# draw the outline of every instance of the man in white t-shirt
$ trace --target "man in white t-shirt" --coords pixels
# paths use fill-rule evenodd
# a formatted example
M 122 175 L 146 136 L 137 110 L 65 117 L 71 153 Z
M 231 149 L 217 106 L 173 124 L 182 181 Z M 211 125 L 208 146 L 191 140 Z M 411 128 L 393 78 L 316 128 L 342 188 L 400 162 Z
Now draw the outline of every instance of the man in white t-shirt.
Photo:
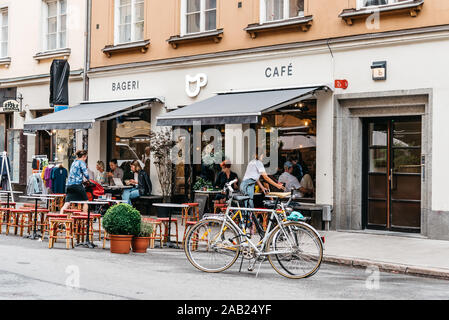
M 270 184 L 279 189 L 283 190 L 285 189 L 283 185 L 276 182 L 269 178 L 265 170 L 265 168 L 262 162 L 263 158 L 263 154 L 258 158 L 254 159 L 248 163 L 248 165 L 240 187 L 240 190 L 246 195 L 250 197 L 249 203 L 248 207 L 254 208 L 254 204 L 253 200 L 254 196 L 254 189 L 256 182 L 262 191 L 262 192 L 266 193 L 266 189 L 259 180 L 261 176 Z
M 294 169 L 293 163 L 290 162 L 290 161 L 286 161 L 284 165 L 284 173 L 281 174 L 279 178 L 279 183 L 283 183 L 285 187 L 286 191 L 291 191 L 292 189 L 296 190 L 296 191 L 300 197 L 303 197 L 305 193 L 307 193 L 308 190 L 304 188 L 303 187 L 296 177 L 292 174 Z

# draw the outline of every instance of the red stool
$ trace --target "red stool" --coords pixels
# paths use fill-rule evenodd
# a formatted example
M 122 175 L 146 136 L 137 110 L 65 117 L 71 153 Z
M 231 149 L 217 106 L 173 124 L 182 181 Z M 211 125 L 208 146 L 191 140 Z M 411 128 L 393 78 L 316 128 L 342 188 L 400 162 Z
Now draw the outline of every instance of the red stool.
M 199 221 L 199 203 L 183 203 L 183 205 L 188 205 L 188 207 L 182 209 L 182 217 L 181 224 L 184 225 L 185 225 L 186 221 Z M 189 218 L 189 212 L 191 208 L 192 214 L 191 218 Z
M 6 207 L 8 204 L 8 202 L 6 201 L 1 201 L 0 204 L 1 207 Z M 9 201 L 9 207 L 12 208 L 16 208 L 16 203 L 11 201 L 10 203 Z
M 101 214 L 98 214 L 90 213 L 90 218 L 98 219 L 98 229 L 94 229 L 93 226 L 93 221 L 92 224 L 93 231 L 94 233 L 97 232 L 98 234 L 98 240 L 101 241 L 102 228 L 101 219 Z M 87 216 L 87 213 L 81 212 L 79 215 L 88 217 Z
M 70 217 L 74 220 L 73 226 L 73 230 L 74 230 L 73 234 L 76 238 L 78 243 L 81 241 L 83 243 L 87 232 L 87 215 L 73 215 Z M 93 225 L 92 227 L 94 216 L 93 218 L 93 214 L 90 215 L 89 228 L 89 238 L 93 240 Z
M 69 217 L 65 214 L 63 214 L 49 213 L 45 215 L 45 216 L 43 228 L 42 234 L 42 238 L 44 238 L 45 234 L 46 233 L 48 232 L 50 236 L 50 227 L 49 220 L 52 219 L 66 219 Z
M 176 218 L 171 218 L 171 223 L 174 223 L 175 225 L 175 234 L 168 234 L 168 229 L 170 219 L 168 218 L 158 218 L 157 221 L 162 223 L 161 224 L 164 226 L 164 232 L 163 234 L 164 242 L 166 242 L 170 240 L 172 236 L 175 236 L 176 238 L 176 243 L 178 243 L 178 222 Z
M 10 227 L 14 227 L 14 234 L 17 235 L 19 229 L 20 231 L 20 236 L 23 236 L 23 229 L 27 226 L 29 226 L 30 220 L 30 216 L 29 218 L 31 211 L 28 209 L 9 209 L 9 214 L 8 221 L 6 227 L 6 235 L 10 234 L 9 233 L 9 229 Z M 27 217 L 27 224 L 25 225 L 25 217 Z M 33 219 L 31 219 L 32 223 Z
M 162 222 L 155 220 L 157 219 L 148 218 L 144 218 L 141 220 L 152 224 L 153 226 L 153 231 L 150 237 L 149 249 L 153 249 L 154 248 L 155 240 L 158 240 L 160 243 L 160 247 L 162 248 L 163 235 L 162 230 Z
M 73 230 L 73 219 L 50 218 L 49 223 L 50 227 L 49 242 L 49 248 L 53 248 L 55 242 L 59 239 L 66 239 L 66 249 L 74 248 L 74 244 L 73 237 L 74 239 Z M 61 233 L 65 231 L 65 236 L 59 236 L 58 233 Z M 63 226 L 65 230 L 61 227 Z
M 188 231 L 191 227 L 197 224 L 197 222 L 195 221 L 186 221 L 185 230 L 184 228 L 183 243 L 183 249 L 185 245 L 185 238 Z
M 227 204 L 225 203 L 214 203 L 214 214 L 216 214 L 218 209 L 219 210 L 222 212 L 227 209 Z

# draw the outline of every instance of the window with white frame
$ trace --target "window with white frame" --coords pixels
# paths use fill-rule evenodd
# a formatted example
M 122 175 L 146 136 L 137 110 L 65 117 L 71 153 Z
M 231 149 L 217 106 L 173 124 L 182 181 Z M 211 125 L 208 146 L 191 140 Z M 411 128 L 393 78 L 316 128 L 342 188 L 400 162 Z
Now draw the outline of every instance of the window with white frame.
M 116 12 L 115 17 L 115 43 L 118 44 L 138 41 L 143 40 L 144 36 L 144 0 L 115 0 L 115 8 Z
M 292 18 L 304 16 L 304 4 L 305 0 L 261 0 L 261 22 L 268 22 L 275 21 L 284 20 Z
M 216 29 L 216 23 L 217 9 L 216 0 L 182 0 L 182 34 L 189 34 L 210 31 Z
M 4 58 L 8 56 L 8 9 L 6 8 L 2 8 L 4 9 L 0 9 L 0 24 L 1 30 L 0 41 L 1 45 L 0 50 L 0 57 Z
M 406 2 L 410 2 L 413 0 L 358 0 L 359 4 L 359 8 L 370 7 L 375 6 L 390 5 L 402 3 Z
M 67 44 L 67 0 L 45 0 L 44 3 L 44 13 L 45 17 L 44 30 L 45 30 L 44 45 L 45 50 L 53 50 L 57 49 L 66 48 Z

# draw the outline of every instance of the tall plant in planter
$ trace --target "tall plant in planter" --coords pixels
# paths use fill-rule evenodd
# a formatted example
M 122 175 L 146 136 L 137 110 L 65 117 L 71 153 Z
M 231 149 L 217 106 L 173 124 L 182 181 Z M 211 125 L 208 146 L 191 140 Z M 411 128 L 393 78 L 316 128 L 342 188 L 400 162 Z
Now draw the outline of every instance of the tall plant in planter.
M 150 133 L 150 148 L 154 158 L 154 162 L 161 187 L 163 197 L 165 202 L 168 202 L 172 195 L 173 189 L 173 184 L 174 166 L 171 155 L 171 152 L 176 143 L 172 138 L 172 134 L 171 130 L 167 129 L 163 129 L 158 131 Z
M 110 236 L 111 244 L 110 248 L 112 253 L 129 253 L 131 245 L 131 241 L 133 237 L 139 235 L 141 226 L 141 217 L 140 212 L 130 205 L 122 203 L 113 206 L 108 209 L 103 219 L 103 227 Z

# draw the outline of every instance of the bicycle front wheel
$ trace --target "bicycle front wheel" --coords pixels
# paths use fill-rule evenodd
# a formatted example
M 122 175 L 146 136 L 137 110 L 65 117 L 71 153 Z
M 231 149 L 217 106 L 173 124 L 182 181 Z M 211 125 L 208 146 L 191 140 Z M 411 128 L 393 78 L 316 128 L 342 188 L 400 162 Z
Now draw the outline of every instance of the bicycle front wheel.
M 268 256 L 269 262 L 276 271 L 283 276 L 294 279 L 299 279 L 309 277 L 315 274 L 318 270 L 321 264 L 323 256 L 323 246 L 320 238 L 308 225 L 297 222 L 289 222 L 277 227 L 271 235 L 268 241 L 268 250 L 275 253 Z
M 186 236 L 184 247 L 185 253 L 190 263 L 198 269 L 207 272 L 215 273 L 224 271 L 233 265 L 237 259 L 240 253 L 240 238 L 238 232 L 227 223 L 223 226 L 223 220 L 207 219 L 201 221 L 192 227 Z

